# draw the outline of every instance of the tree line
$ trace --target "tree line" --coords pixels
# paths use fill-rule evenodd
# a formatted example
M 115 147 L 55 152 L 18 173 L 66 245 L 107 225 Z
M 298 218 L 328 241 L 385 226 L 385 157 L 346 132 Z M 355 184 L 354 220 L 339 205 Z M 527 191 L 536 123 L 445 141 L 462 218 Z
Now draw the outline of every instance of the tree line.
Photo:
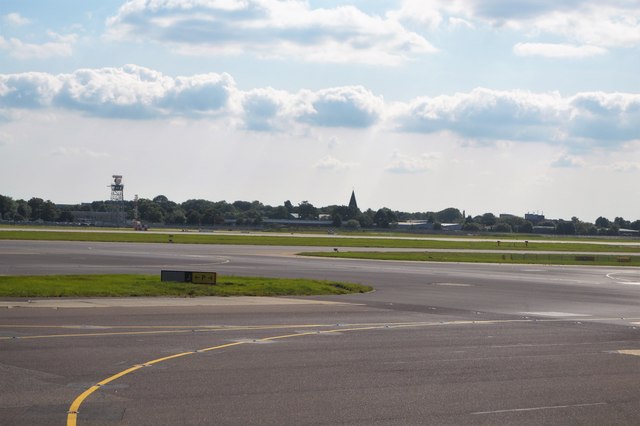
M 584 222 L 575 217 L 570 220 L 546 220 L 535 224 L 518 216 L 504 215 L 498 217 L 491 213 L 474 216 L 465 216 L 459 209 L 451 207 L 437 212 L 403 212 L 384 207 L 377 210 L 368 209 L 363 211 L 354 206 L 336 205 L 317 207 L 307 201 L 303 201 L 295 205 L 289 200 L 278 206 L 266 205 L 258 201 L 212 201 L 201 199 L 191 199 L 178 204 L 163 195 L 159 195 L 152 199 L 142 198 L 136 201 L 124 201 L 121 207 L 128 220 L 133 220 L 137 210 L 137 219 L 146 223 L 174 226 L 214 226 L 232 223 L 236 225 L 263 226 L 265 219 L 317 221 L 321 218 L 331 222 L 331 226 L 355 229 L 362 228 L 394 228 L 399 222 L 420 221 L 428 223 L 433 230 L 441 230 L 444 224 L 460 224 L 463 231 L 469 232 L 532 233 L 535 227 L 544 227 L 551 233 L 570 235 L 617 235 L 620 229 L 640 230 L 640 219 L 633 222 L 617 217 L 612 221 L 600 216 L 594 223 Z M 98 201 L 73 205 L 58 205 L 49 200 L 35 197 L 28 200 L 16 199 L 0 194 L 0 219 L 13 222 L 49 222 L 72 223 L 77 222 L 77 212 L 113 212 L 116 206 L 113 201 Z
M 473 217 L 469 216 L 465 218 L 462 227 L 462 231 L 474 232 L 489 231 L 493 232 L 506 233 L 514 232 L 521 233 L 530 233 L 534 232 L 536 228 L 541 229 L 542 233 L 553 233 L 563 235 L 619 235 L 621 230 L 631 230 L 640 231 L 640 220 L 636 220 L 632 222 L 621 217 L 616 217 L 613 221 L 601 216 L 596 219 L 595 223 L 583 221 L 576 217 L 572 217 L 571 220 L 544 220 L 534 223 L 523 218 L 510 215 L 505 215 L 497 217 L 491 213 L 485 213 L 485 214 Z

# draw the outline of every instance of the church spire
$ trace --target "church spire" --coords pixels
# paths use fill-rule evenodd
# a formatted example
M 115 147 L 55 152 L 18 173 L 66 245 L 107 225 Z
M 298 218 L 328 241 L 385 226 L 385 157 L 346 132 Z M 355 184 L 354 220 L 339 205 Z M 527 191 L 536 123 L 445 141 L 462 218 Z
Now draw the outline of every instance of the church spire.
M 350 208 L 348 209 L 358 210 L 358 208 L 354 190 L 352 190 L 352 192 L 348 207 Z

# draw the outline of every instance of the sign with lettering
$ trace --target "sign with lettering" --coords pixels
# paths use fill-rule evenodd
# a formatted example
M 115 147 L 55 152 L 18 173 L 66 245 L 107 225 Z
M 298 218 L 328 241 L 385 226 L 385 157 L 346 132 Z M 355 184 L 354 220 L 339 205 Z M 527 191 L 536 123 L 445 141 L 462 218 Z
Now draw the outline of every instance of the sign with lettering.
M 161 270 L 161 281 L 185 282 L 189 282 L 197 284 L 216 284 L 217 278 L 217 272 L 206 272 L 184 271 L 175 271 Z
M 192 283 L 201 284 L 216 284 L 217 273 L 213 272 L 192 272 L 191 281 Z

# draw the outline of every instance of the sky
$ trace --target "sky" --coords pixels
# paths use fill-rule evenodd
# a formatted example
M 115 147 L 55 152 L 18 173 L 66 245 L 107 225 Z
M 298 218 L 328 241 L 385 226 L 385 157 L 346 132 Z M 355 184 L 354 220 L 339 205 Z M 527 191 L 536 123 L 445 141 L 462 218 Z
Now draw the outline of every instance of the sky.
M 469 215 L 542 213 L 545 217 L 594 221 L 598 216 L 640 220 L 640 0 L 353 0 L 1 0 L 0 5 L 0 194 L 19 199 L 38 197 L 64 204 L 110 199 L 111 175 L 123 175 L 125 199 L 165 196 L 178 203 L 197 197 L 214 201 L 256 200 L 275 206 L 290 200 L 294 205 L 306 201 L 318 206 L 347 204 L 354 189 L 361 209 L 386 207 L 403 211 L 437 211 L 454 206 Z

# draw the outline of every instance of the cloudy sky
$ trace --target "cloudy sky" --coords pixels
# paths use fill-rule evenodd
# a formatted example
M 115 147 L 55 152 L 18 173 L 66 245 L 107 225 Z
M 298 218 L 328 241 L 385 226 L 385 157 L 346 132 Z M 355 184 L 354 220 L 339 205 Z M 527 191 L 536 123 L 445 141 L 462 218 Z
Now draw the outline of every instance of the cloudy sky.
M 434 211 L 454 206 L 470 214 L 543 212 L 547 217 L 594 221 L 598 216 L 640 219 L 640 0 L 350 0 L 1 0 L 0 5 L 0 194 L 26 199 L 35 196 L 66 204 L 110 198 L 111 174 L 122 174 L 127 199 L 163 194 L 177 202 L 197 197 L 212 200 L 258 200 L 271 205 L 307 200 L 317 206 L 347 203 L 354 188 L 361 208 Z

